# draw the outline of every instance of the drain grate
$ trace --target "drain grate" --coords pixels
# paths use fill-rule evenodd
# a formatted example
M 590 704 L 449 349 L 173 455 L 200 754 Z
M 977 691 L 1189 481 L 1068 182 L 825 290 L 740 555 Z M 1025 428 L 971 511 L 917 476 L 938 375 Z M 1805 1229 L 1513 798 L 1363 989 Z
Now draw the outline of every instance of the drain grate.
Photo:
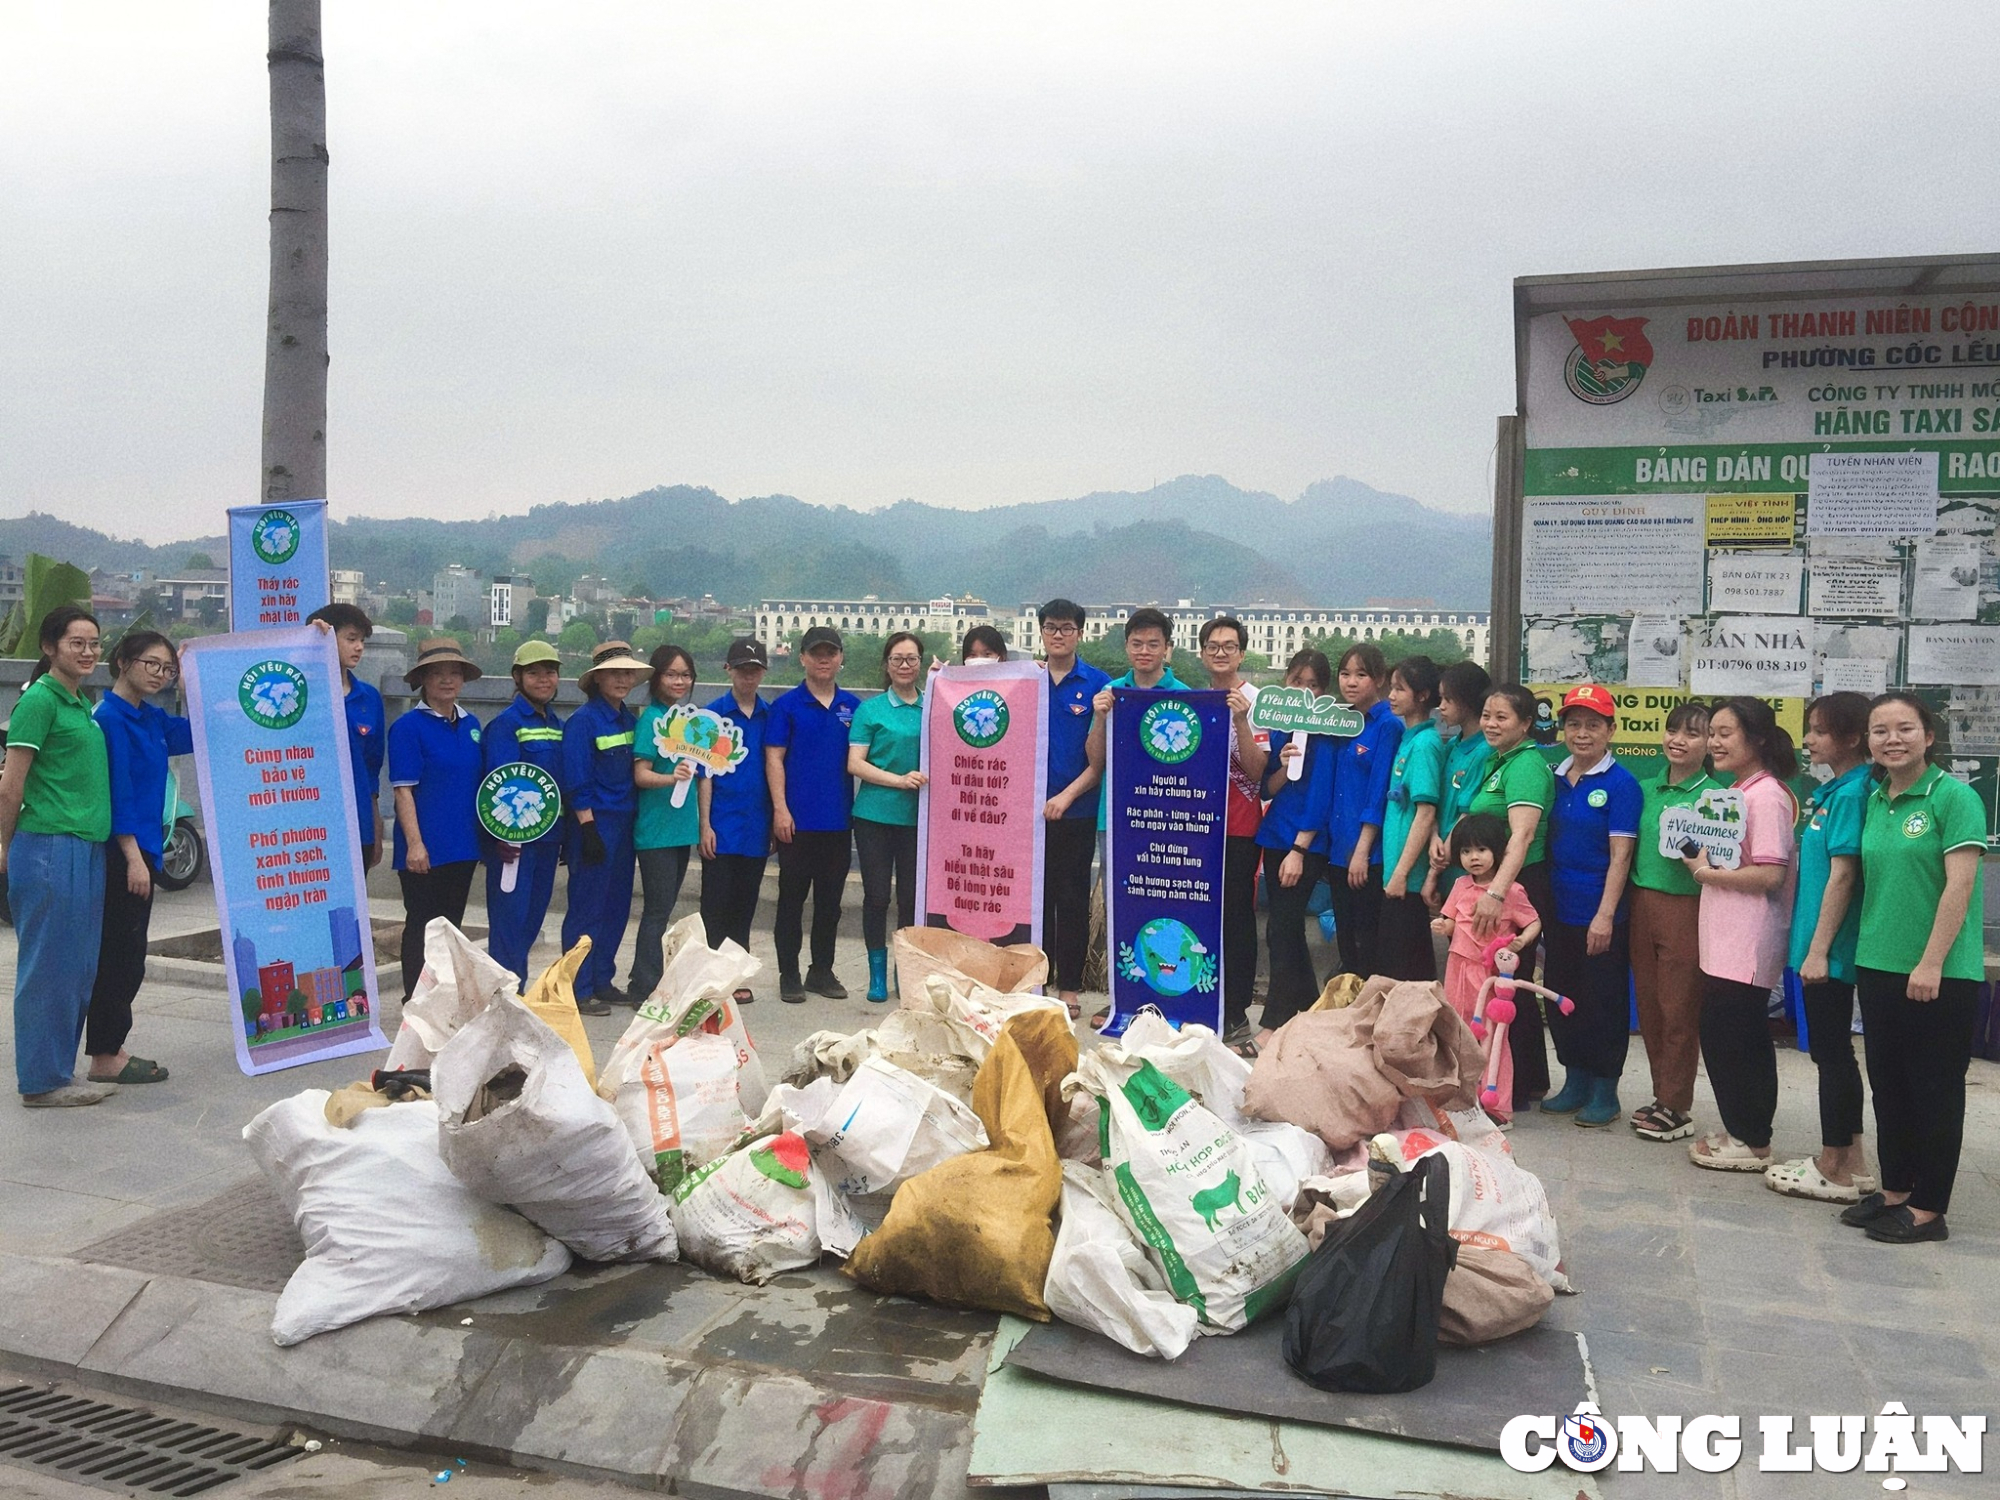
M 286 1209 L 263 1177 L 253 1177 L 206 1201 L 156 1213 L 73 1253 L 76 1260 L 131 1268 L 153 1274 L 192 1278 L 259 1291 L 281 1292 L 304 1257 L 304 1247 Z
M 301 1450 L 286 1444 L 43 1387 L 19 1386 L 0 1391 L 0 1461 L 98 1488 L 129 1493 L 177 1497 L 192 1496 L 299 1456 Z

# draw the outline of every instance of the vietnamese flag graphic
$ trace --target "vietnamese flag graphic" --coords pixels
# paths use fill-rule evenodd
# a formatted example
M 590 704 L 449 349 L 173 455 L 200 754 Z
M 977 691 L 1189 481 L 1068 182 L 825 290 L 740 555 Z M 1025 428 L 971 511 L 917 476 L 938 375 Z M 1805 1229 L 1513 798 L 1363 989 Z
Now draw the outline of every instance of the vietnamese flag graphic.
M 1620 371 L 1626 366 L 1649 367 L 1654 357 L 1653 347 L 1642 331 L 1648 319 L 1605 316 L 1590 320 L 1565 319 L 1587 361 L 1605 373 Z

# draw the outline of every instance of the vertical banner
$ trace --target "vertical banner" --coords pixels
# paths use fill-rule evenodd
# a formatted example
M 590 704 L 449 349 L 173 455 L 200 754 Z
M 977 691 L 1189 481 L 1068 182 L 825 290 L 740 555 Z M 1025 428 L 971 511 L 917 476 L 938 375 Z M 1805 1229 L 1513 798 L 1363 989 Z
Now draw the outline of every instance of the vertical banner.
M 1175 1027 L 1192 1022 L 1222 1030 L 1222 899 L 1226 844 L 1225 807 L 1230 725 L 1225 693 L 1211 690 L 1168 692 L 1115 688 L 1105 770 L 1108 840 L 1105 879 L 1112 1014 L 1104 1034 L 1119 1035 L 1142 1007 L 1156 1006 Z
M 376 978 L 336 646 L 331 635 L 306 627 L 194 639 L 184 650 L 184 675 L 239 1066 L 251 1075 L 387 1046 L 378 1017 Z
M 325 500 L 302 500 L 273 505 L 233 507 L 228 510 L 230 559 L 230 627 L 237 632 L 302 625 L 310 614 L 331 601 Z
M 1044 877 L 1040 828 L 1046 796 L 1047 674 L 1035 661 L 946 666 L 931 676 L 925 690 L 920 764 L 928 779 L 919 796 L 917 925 L 945 927 L 988 942 L 1040 944 Z

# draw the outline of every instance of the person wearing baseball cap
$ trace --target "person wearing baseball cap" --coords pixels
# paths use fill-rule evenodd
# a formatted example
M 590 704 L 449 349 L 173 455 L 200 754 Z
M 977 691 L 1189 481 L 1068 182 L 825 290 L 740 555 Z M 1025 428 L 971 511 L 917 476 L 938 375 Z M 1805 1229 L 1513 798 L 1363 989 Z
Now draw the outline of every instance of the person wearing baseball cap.
M 561 824 L 527 845 L 487 839 L 485 864 L 490 956 L 515 974 L 524 991 L 530 950 L 538 939 L 550 903 L 561 850 Z M 563 726 L 553 704 L 559 687 L 560 657 L 555 647 L 543 639 L 524 642 L 514 654 L 511 671 L 517 694 L 484 730 L 484 770 L 489 774 L 502 764 L 529 763 L 561 783 Z M 513 890 L 502 888 L 507 865 L 517 865 Z
M 1574 1114 L 1576 1125 L 1601 1129 L 1621 1117 L 1617 1089 L 1629 1046 L 1628 999 L 1630 976 L 1627 890 L 1643 814 L 1644 794 L 1636 778 L 1609 754 L 1618 707 L 1608 688 L 1588 682 L 1570 689 L 1561 700 L 1558 721 L 1569 756 L 1555 767 L 1549 850 L 1554 910 L 1546 918 L 1544 983 L 1576 1002 L 1572 1015 L 1553 1007 L 1546 1013 L 1557 1054 L 1567 1071 L 1563 1087 L 1541 1103 L 1543 1112 Z
M 698 847 L 703 866 L 700 910 L 709 947 L 719 948 L 726 938 L 747 949 L 772 839 L 772 809 L 764 762 L 764 745 L 771 712 L 758 693 L 769 663 L 764 645 L 752 637 L 733 639 L 723 657 L 732 687 L 705 706 L 733 723 L 747 750 L 746 759 L 736 770 L 718 777 L 704 773 L 697 785 L 699 829 Z M 746 987 L 732 996 L 738 1005 L 749 1003 L 755 996 Z
M 837 686 L 845 651 L 839 633 L 821 625 L 807 630 L 799 643 L 806 680 L 773 702 L 763 748 L 780 866 L 774 933 L 781 1001 L 803 1004 L 809 991 L 834 1000 L 847 997 L 833 970 L 840 906 L 852 853 L 851 812 L 852 785 L 847 769 L 849 734 L 860 699 Z M 814 900 L 810 967 L 802 980 L 798 969 L 807 894 Z
M 406 1000 L 424 965 L 424 934 L 430 919 L 441 916 L 460 926 L 480 852 L 480 831 L 476 811 L 476 789 L 484 774 L 480 724 L 457 701 L 464 683 L 482 675 L 479 667 L 462 653 L 455 639 L 437 638 L 422 642 L 415 664 L 405 675 L 405 682 L 418 692 L 418 703 L 399 717 L 388 731 L 387 759 L 394 803 L 393 863 L 402 891 L 406 914 L 400 958 Z
M 649 667 L 624 641 L 600 643 L 578 681 L 586 699 L 562 727 L 562 790 L 567 812 L 565 858 L 569 871 L 562 943 L 565 953 L 587 934 L 592 947 L 574 981 L 578 1010 L 586 1015 L 608 1015 L 610 1002 L 626 1003 L 627 997 L 614 986 L 617 952 L 629 921 L 636 863 L 633 838 L 635 795 L 633 768 L 636 716 L 624 701 Z

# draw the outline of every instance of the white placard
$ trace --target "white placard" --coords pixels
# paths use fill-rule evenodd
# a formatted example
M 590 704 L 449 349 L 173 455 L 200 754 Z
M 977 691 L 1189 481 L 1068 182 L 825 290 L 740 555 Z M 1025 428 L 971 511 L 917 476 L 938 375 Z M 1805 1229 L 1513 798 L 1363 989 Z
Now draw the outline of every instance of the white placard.
M 1813 667 L 1810 621 L 1802 617 L 1723 616 L 1709 622 L 1695 651 L 1690 673 L 1690 690 L 1700 696 L 1752 695 L 1762 697 L 1805 697 L 1811 694 Z
M 1808 593 L 1808 612 L 1816 616 L 1852 617 L 1863 616 L 1898 618 L 1902 613 L 1902 563 L 1892 557 L 1823 553 L 1815 549 L 1810 562 Z
M 1880 658 L 1848 657 L 1825 659 L 1821 665 L 1821 691 L 1827 693 L 1850 691 L 1873 697 L 1887 691 L 1890 661 Z
M 1731 871 L 1740 865 L 1745 813 L 1744 801 L 1740 793 L 1730 788 L 1708 788 L 1692 803 L 1665 808 L 1660 815 L 1658 853 L 1663 857 L 1677 859 L 1683 857 L 1682 842 L 1691 840 L 1702 848 L 1713 866 Z
M 1638 687 L 1679 687 L 1682 680 L 1684 621 L 1680 616 L 1639 615 L 1632 619 L 1629 632 L 1626 685 Z
M 1524 504 L 1522 610 L 1529 615 L 1628 614 L 1635 611 L 1689 615 L 1702 613 L 1705 497 L 1698 495 L 1630 495 L 1564 498 L 1530 498 Z
M 1952 690 L 1945 711 L 1946 730 L 1949 742 L 1955 752 L 1982 754 L 2000 753 L 2000 689 L 1977 686 L 1957 686 Z
M 2000 686 L 2000 625 L 1938 625 L 1910 625 L 1906 657 L 1906 678 L 1911 685 Z
M 1946 621 L 1971 621 L 1977 617 L 1981 563 L 1982 539 L 1975 535 L 1929 537 L 1917 541 L 1910 613 L 1913 618 Z
M 1524 647 L 1530 680 L 1542 682 L 1623 682 L 1627 672 L 1626 646 L 1629 621 L 1620 616 L 1602 615 L 1559 619 L 1528 619 L 1524 626 Z
M 1708 610 L 1718 613 L 1796 614 L 1800 611 L 1805 560 L 1799 553 L 1784 551 L 1711 551 L 1708 555 Z
M 1939 466 L 1937 451 L 1888 453 L 1814 452 L 1809 457 L 1807 530 L 1809 535 L 1836 534 L 1900 537 L 1929 536 L 1937 529 Z
M 1823 685 L 1847 671 L 1859 672 L 1864 669 L 1835 666 L 1836 662 L 1879 662 L 1884 664 L 1888 686 L 1902 681 L 1897 669 L 1902 657 L 1904 629 L 1898 625 L 1835 621 L 1814 619 L 1812 633 L 1816 673 Z

